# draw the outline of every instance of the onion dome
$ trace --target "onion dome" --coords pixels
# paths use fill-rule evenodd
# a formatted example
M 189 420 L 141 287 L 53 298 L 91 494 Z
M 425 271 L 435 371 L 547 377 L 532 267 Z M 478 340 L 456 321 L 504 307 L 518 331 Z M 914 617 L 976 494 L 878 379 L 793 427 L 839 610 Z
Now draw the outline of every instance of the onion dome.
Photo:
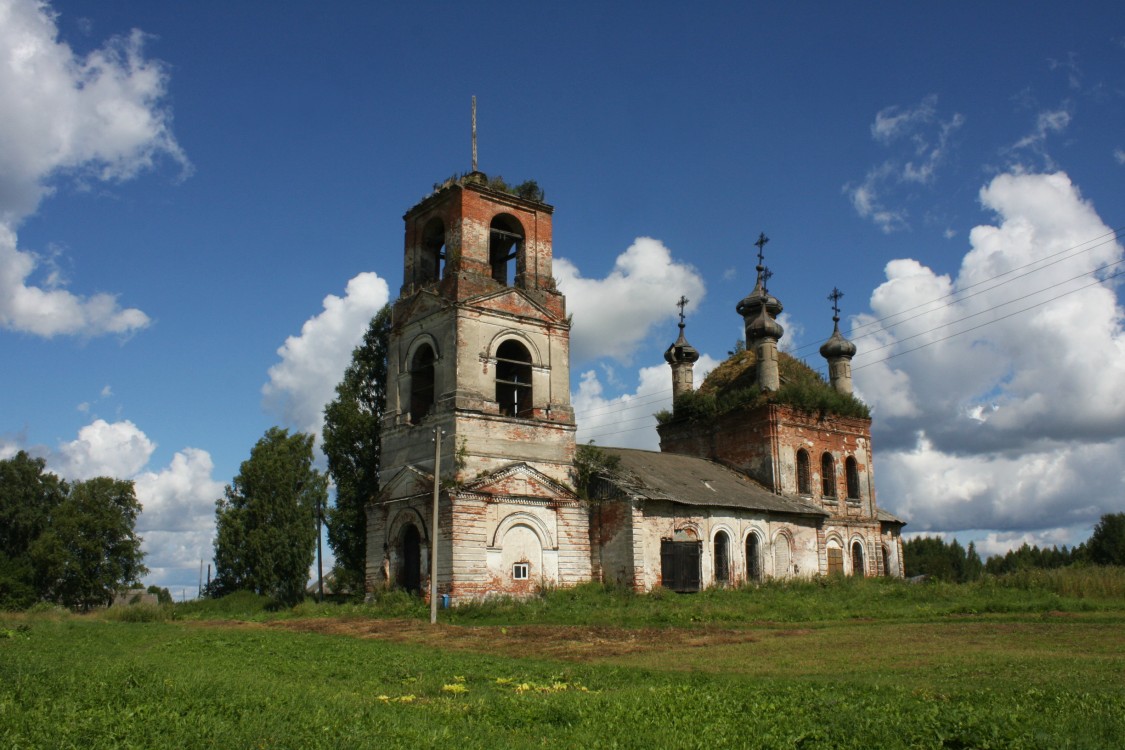
M 687 363 L 693 363 L 697 361 L 700 356 L 697 350 L 691 345 L 687 341 L 684 335 L 684 324 L 682 321 L 679 325 L 680 330 L 678 339 L 667 349 L 664 355 L 665 360 L 670 364 Z
M 844 357 L 849 359 L 855 355 L 857 351 L 856 346 L 842 335 L 839 330 L 839 299 L 844 295 L 838 288 L 834 288 L 828 298 L 833 304 L 833 317 L 834 329 L 830 338 L 820 348 L 820 354 L 828 360 Z
M 856 345 L 844 337 L 839 330 L 838 325 L 839 318 L 834 316 L 834 330 L 831 336 L 820 348 L 820 354 L 827 359 L 832 359 L 840 357 L 853 357 L 857 351 Z
M 768 312 L 768 305 L 759 305 L 757 316 L 746 324 L 745 330 L 748 341 L 766 338 L 777 340 L 783 336 L 784 329 Z

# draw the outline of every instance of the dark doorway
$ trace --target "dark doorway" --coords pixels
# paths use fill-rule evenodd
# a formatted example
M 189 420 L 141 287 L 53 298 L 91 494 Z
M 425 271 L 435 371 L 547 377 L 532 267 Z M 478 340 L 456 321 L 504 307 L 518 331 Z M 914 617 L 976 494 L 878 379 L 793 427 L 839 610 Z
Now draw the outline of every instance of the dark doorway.
M 682 541 L 662 540 L 661 546 L 662 586 L 677 592 L 696 592 L 700 590 L 701 574 L 701 541 Z
M 398 586 L 412 593 L 421 593 L 421 538 L 417 528 L 412 524 L 405 527 L 402 535 L 400 565 L 398 573 Z
M 751 582 L 760 582 L 762 577 L 761 572 L 760 549 L 759 541 L 756 534 L 752 533 L 747 537 L 746 544 L 746 552 L 747 580 Z

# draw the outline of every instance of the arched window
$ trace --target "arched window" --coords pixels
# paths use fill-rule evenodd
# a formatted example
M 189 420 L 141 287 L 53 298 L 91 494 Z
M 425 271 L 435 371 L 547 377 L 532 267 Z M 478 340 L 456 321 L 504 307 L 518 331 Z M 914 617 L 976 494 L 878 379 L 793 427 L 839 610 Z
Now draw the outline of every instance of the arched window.
M 532 408 L 531 358 L 526 348 L 516 340 L 507 340 L 500 344 L 497 350 L 496 383 L 496 397 L 501 415 L 508 416 L 531 416 Z
M 857 462 L 854 458 L 849 456 L 846 460 L 845 465 L 846 470 L 847 496 L 848 500 L 856 500 L 860 499 L 860 486 Z
M 865 576 L 864 555 L 862 545 L 857 541 L 852 543 L 851 555 L 852 553 L 852 576 Z
M 435 390 L 434 363 L 435 359 L 433 350 L 428 344 L 424 344 L 415 351 L 410 364 L 410 407 L 409 416 L 411 424 L 419 424 L 430 412 L 434 404 Z
M 427 284 L 442 278 L 446 256 L 445 249 L 445 228 L 440 218 L 435 217 L 426 224 L 422 236 L 421 249 L 416 277 L 419 284 Z
M 797 489 L 799 494 L 804 495 L 811 495 L 810 480 L 809 455 L 803 448 L 798 450 L 796 457 L 797 465 Z
M 747 580 L 750 582 L 757 582 L 761 581 L 761 570 L 760 547 L 758 536 L 752 532 L 746 539 L 746 560 Z
M 879 563 L 882 575 L 887 576 L 891 574 L 888 567 L 889 559 L 889 550 L 885 544 L 880 544 L 878 548 L 879 556 Z
M 821 469 L 822 479 L 822 497 L 831 498 L 836 496 L 836 487 L 834 463 L 833 457 L 830 453 L 826 452 L 822 455 Z
M 492 278 L 503 285 L 509 286 L 513 284 L 514 277 L 519 271 L 522 264 L 521 256 L 524 249 L 524 234 L 522 226 L 513 216 L 499 215 L 493 219 L 490 226 L 489 259 Z
M 716 535 L 714 541 L 714 575 L 716 583 L 725 583 L 729 581 L 730 577 L 729 552 L 729 537 L 725 532 L 719 531 Z

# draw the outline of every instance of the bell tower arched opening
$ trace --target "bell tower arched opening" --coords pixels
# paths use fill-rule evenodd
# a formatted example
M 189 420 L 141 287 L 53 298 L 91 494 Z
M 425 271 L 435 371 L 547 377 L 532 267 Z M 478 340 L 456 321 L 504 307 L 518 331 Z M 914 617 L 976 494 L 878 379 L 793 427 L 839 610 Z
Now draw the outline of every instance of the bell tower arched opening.
M 434 217 L 428 221 L 423 230 L 417 269 L 416 280 L 419 285 L 423 285 L 438 281 L 443 277 L 447 254 L 446 253 L 445 226 L 440 218 Z
M 435 400 L 435 358 L 433 350 L 428 344 L 423 344 L 415 352 L 411 360 L 409 368 L 410 378 L 410 406 L 409 415 L 411 424 L 419 424 L 432 410 Z
M 526 347 L 516 340 L 506 340 L 497 348 L 496 385 L 496 400 L 501 414 L 505 416 L 523 416 L 530 417 L 532 413 L 532 374 L 531 357 Z
M 525 233 L 521 224 L 515 217 L 505 214 L 497 215 L 491 222 L 489 238 L 489 262 L 492 279 L 505 286 L 512 286 L 524 268 Z

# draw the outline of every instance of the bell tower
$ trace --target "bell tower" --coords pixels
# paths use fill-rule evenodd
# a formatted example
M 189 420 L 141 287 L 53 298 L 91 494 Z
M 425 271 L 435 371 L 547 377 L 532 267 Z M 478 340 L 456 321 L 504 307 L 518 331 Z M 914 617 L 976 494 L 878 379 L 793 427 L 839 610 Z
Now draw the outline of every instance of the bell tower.
M 514 462 L 525 462 L 559 482 L 568 483 L 574 452 L 574 417 L 569 394 L 569 328 L 563 295 L 557 291 L 552 273 L 551 223 L 553 210 L 533 182 L 514 190 L 477 170 L 445 182 L 405 214 L 404 274 L 400 295 L 393 307 L 393 323 L 389 342 L 387 401 L 384 416 L 382 477 L 384 482 L 406 465 L 431 465 L 433 426 L 445 431 L 441 474 L 462 482 Z

